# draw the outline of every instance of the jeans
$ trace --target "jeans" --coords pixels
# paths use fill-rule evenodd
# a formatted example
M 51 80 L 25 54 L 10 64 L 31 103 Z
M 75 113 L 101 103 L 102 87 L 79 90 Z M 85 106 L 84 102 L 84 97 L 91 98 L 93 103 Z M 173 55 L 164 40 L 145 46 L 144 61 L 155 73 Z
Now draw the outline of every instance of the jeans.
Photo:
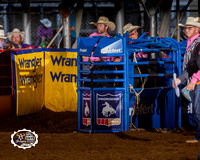
M 200 141 L 200 85 L 196 85 L 194 90 L 192 91 L 190 91 L 190 95 L 192 100 L 192 111 L 196 121 L 196 130 L 195 139 L 199 141 Z

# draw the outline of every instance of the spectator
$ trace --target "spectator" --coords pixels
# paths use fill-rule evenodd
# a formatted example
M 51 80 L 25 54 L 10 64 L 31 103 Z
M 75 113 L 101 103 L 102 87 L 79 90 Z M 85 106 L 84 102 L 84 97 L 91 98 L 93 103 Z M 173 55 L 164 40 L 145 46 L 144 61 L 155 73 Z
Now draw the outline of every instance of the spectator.
M 99 17 L 99 18 L 97 22 L 93 22 L 89 23 L 92 24 L 96 26 L 97 28 L 97 32 L 92 33 L 89 37 L 98 36 L 102 36 L 111 37 L 108 33 L 108 31 L 112 31 L 115 30 L 115 25 L 112 21 L 108 21 L 110 20 L 106 17 L 103 16 Z
M 7 36 L 6 38 L 5 33 L 2 25 L 0 25 L 0 49 L 6 49 L 7 47 L 6 42 L 5 44 L 5 39 L 7 39 Z
M 132 39 L 138 39 L 138 34 L 137 29 L 142 28 L 139 26 L 135 25 L 135 26 L 130 23 L 126 24 L 123 28 L 123 33 L 124 35 L 127 31 L 129 34 L 129 36 L 128 37 Z
M 11 49 L 15 49 L 28 48 L 40 48 L 40 46 L 33 46 L 28 44 L 22 43 L 24 39 L 25 33 L 26 32 L 21 31 L 17 28 L 14 28 L 13 31 L 8 33 L 7 36 L 7 37 L 11 44 Z
M 133 24 L 130 23 L 126 24 L 123 28 L 123 33 L 124 35 L 127 31 L 129 35 L 128 37 L 132 39 L 138 39 L 138 34 L 137 29 L 141 28 L 142 27 L 135 25 L 131 25 Z M 136 58 L 147 58 L 148 55 L 146 54 L 148 53 L 140 52 L 138 54 L 137 52 Z
M 53 39 L 53 32 L 51 26 L 52 28 L 52 23 L 49 19 L 45 18 L 41 20 L 40 19 L 40 23 L 41 23 L 39 27 L 37 29 L 37 34 L 38 40 L 39 42 L 37 43 L 43 47 L 47 46 L 48 44 L 51 40 L 52 37 Z
M 96 26 L 97 28 L 97 32 L 92 33 L 89 37 L 91 38 L 95 36 L 102 36 L 111 37 L 108 33 L 108 31 L 112 31 L 115 30 L 115 24 L 113 22 L 109 21 L 110 20 L 106 17 L 103 16 L 99 17 L 99 18 L 97 22 L 93 22 L 89 23 L 92 24 Z M 101 61 L 99 57 L 95 57 L 91 56 L 93 55 L 93 51 L 91 54 L 91 55 L 90 59 L 89 57 L 84 57 L 84 60 L 82 61 Z M 114 59 L 114 57 L 102 57 L 101 59 L 104 61 L 113 61 Z
M 138 39 L 138 34 L 137 30 L 141 28 L 142 27 L 135 25 L 131 25 L 133 24 L 130 23 L 126 24 L 123 28 L 123 33 L 124 35 L 127 31 L 129 34 L 129 36 L 128 37 L 132 39 Z M 136 58 L 146 58 L 148 57 L 147 53 L 143 52 L 139 52 L 138 54 L 137 52 Z M 159 55 L 160 58 L 169 58 L 169 57 L 166 53 L 162 52 L 160 52 Z M 155 56 L 152 56 L 156 54 L 155 53 L 154 54 L 153 52 L 151 56 L 155 58 Z

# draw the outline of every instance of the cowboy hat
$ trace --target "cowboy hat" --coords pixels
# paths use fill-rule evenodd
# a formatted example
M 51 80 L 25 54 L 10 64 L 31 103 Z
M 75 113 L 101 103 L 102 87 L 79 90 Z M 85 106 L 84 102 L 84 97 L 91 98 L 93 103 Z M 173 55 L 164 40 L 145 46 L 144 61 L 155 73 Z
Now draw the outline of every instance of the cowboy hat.
M 20 30 L 18 28 L 14 28 L 12 32 L 8 32 L 7 35 L 7 39 L 8 37 L 9 41 L 12 41 L 12 35 L 16 33 L 17 33 L 21 36 L 22 42 L 24 40 L 25 32 L 22 31 L 21 33 Z
M 134 30 L 134 29 L 138 29 L 142 27 L 138 26 L 135 26 L 130 23 L 126 24 L 123 28 L 123 34 L 125 34 L 128 30 L 128 33 Z
M 188 25 L 190 25 L 195 26 L 200 28 L 200 18 L 198 17 L 188 17 L 186 21 L 186 24 L 184 25 L 180 23 L 179 22 L 179 26 L 184 27 Z
M 108 30 L 113 31 L 111 30 L 115 30 L 115 25 L 111 20 L 110 22 L 108 18 L 104 16 L 100 16 L 97 22 L 90 22 L 90 24 L 92 24 L 96 26 L 97 26 L 97 24 L 101 23 L 107 25 L 108 26 Z
M 2 25 L 0 25 L 0 39 L 7 39 L 7 37 L 5 37 L 5 33 Z
M 52 26 L 52 22 L 46 18 L 45 18 L 41 20 L 40 19 L 40 23 L 42 23 L 46 28 L 50 28 Z

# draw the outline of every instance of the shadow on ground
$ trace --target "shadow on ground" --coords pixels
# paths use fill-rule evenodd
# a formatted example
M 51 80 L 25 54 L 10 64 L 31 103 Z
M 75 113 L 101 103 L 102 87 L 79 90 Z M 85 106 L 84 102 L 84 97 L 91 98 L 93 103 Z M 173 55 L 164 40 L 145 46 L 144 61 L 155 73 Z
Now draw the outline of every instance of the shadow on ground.
M 37 113 L 21 116 L 14 116 L 0 121 L 0 131 L 5 132 L 11 131 L 12 132 L 21 129 L 25 128 L 30 130 L 35 131 L 38 133 L 69 133 L 75 131 L 77 131 L 77 112 L 68 112 L 70 111 L 64 112 L 54 112 L 44 107 L 43 108 L 43 109 Z

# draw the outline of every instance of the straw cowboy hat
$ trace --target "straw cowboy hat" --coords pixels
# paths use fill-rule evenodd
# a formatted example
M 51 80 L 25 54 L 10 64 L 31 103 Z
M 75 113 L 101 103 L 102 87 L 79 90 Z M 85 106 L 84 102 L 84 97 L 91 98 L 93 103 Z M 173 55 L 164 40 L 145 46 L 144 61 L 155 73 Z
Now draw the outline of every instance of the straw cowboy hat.
M 7 35 L 7 39 L 8 37 L 9 41 L 13 41 L 10 39 L 12 39 L 12 35 L 16 33 L 17 33 L 21 36 L 22 42 L 24 40 L 25 32 L 24 31 L 20 32 L 21 31 L 17 28 L 14 28 L 12 32 L 8 32 Z
M 0 39 L 7 39 L 7 36 L 6 38 L 5 33 L 2 25 L 0 25 Z
M 108 21 L 110 20 L 106 17 L 104 16 L 103 16 L 99 17 L 99 18 L 97 22 L 90 22 L 90 24 L 92 24 L 96 26 L 97 26 L 97 24 L 101 23 L 107 25 L 108 25 L 108 30 L 113 31 L 111 30 L 115 30 L 115 25 L 112 21 Z
M 179 22 L 179 26 L 184 27 L 188 25 L 190 25 L 195 26 L 200 28 L 200 18 L 198 17 L 188 17 L 186 21 L 186 24 L 184 25 L 180 23 Z
M 136 26 L 135 24 L 135 26 L 130 23 L 126 24 L 123 28 L 123 34 L 125 34 L 128 30 L 128 33 L 134 30 L 134 29 L 138 29 L 142 27 L 138 26 Z
M 46 28 L 50 28 L 52 26 L 52 22 L 46 18 L 45 18 L 41 20 L 40 19 L 40 23 L 42 23 Z

